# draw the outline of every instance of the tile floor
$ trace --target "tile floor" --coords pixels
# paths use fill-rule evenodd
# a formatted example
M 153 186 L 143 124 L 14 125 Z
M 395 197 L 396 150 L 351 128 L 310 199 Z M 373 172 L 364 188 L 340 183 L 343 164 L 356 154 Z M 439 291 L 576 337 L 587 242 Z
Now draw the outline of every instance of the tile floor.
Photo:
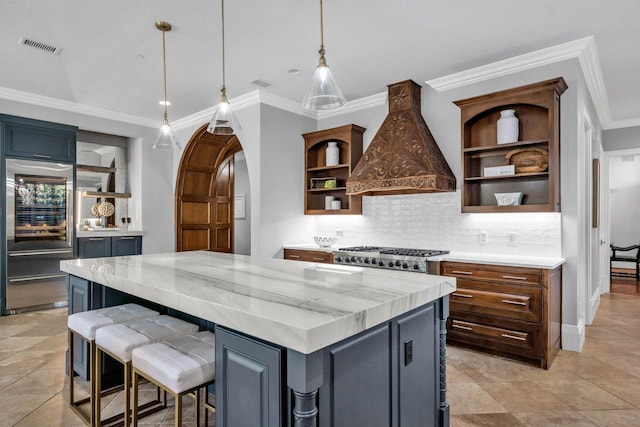
M 448 400 L 451 406 L 451 426 L 640 426 L 640 340 L 640 295 L 604 294 L 595 322 L 586 331 L 587 340 L 581 353 L 561 351 L 551 369 L 546 371 L 517 362 L 455 347 L 448 347 Z M 68 384 L 64 372 L 66 341 L 66 308 L 0 318 L 0 426 L 84 426 L 68 406 Z M 142 420 L 140 424 L 162 426 L 173 424 L 173 409 L 171 405 L 166 409 Z M 103 412 L 106 417 L 121 407 L 122 394 L 103 399 Z M 192 399 L 185 398 L 185 415 L 191 416 Z M 147 395 L 155 394 L 148 387 L 143 391 Z

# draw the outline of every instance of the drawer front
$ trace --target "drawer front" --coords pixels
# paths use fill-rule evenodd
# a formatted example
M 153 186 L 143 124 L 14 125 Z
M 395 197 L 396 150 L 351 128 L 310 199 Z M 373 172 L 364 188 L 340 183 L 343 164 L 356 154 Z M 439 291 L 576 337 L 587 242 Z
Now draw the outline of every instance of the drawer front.
M 500 326 L 477 322 L 452 313 L 448 321 L 447 334 L 447 338 L 451 341 L 464 343 L 504 352 L 513 353 L 527 357 L 536 358 L 540 356 L 540 330 L 533 325 L 523 324 L 500 325 Z
M 513 267 L 507 267 L 488 265 L 444 262 L 441 265 L 443 275 L 465 278 L 477 278 L 494 280 L 504 282 L 516 283 L 532 285 L 537 285 L 541 284 L 541 270 L 537 269 Z
M 542 322 L 542 288 L 530 286 L 520 286 L 502 283 L 494 283 L 485 281 L 460 278 L 457 281 L 457 290 L 450 297 L 451 309 L 476 313 L 492 315 L 519 320 Z
M 313 262 L 328 263 L 333 263 L 333 254 L 328 252 L 320 251 L 302 250 L 298 250 L 284 249 L 284 259 L 303 261 Z

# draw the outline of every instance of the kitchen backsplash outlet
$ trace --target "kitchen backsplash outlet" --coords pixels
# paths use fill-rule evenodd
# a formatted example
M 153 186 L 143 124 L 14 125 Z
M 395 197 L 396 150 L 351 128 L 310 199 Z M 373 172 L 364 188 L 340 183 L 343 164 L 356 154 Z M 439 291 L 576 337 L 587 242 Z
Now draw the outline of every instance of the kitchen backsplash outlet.
M 454 193 L 404 195 L 390 196 L 363 197 L 363 215 L 316 216 L 316 230 L 306 239 L 311 241 L 313 235 L 335 235 L 337 229 L 342 230 L 343 236 L 336 246 L 363 245 L 376 245 L 485 253 L 557 257 L 561 256 L 561 213 L 520 213 L 460 214 L 461 194 L 459 190 Z M 478 235 L 479 230 L 491 237 L 482 242 Z M 513 241 L 509 241 L 509 231 L 514 233 Z

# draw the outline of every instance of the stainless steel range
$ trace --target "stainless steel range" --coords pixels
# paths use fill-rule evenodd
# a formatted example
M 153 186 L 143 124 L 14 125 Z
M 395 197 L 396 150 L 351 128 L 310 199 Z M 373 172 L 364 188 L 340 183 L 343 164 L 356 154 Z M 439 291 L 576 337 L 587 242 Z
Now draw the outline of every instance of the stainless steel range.
M 425 273 L 430 272 L 429 267 L 429 257 L 432 257 L 449 253 L 449 251 L 443 250 L 417 249 L 385 247 L 367 246 L 342 247 L 333 252 L 334 258 L 334 263 L 359 266 L 390 269 Z

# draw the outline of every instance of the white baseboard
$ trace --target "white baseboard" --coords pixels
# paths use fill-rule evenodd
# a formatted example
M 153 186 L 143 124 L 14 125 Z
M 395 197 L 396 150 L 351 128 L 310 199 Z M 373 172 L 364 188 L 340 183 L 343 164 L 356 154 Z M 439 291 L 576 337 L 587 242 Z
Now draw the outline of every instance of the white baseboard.
M 580 352 L 585 341 L 585 327 L 584 322 L 581 318 L 577 326 L 573 325 L 563 324 L 562 327 L 562 349 L 571 351 Z

